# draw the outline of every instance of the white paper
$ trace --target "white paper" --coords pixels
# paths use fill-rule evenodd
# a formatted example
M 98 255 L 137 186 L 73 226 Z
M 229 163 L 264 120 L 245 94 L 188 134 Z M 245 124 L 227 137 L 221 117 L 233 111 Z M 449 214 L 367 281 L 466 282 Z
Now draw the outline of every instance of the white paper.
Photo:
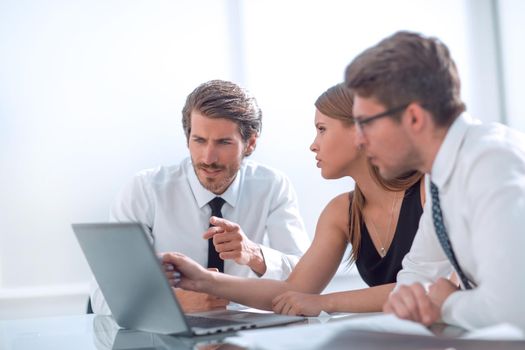
M 228 341 L 241 346 L 260 349 L 311 349 L 320 348 L 331 339 L 341 332 L 348 330 L 360 330 L 380 332 L 433 336 L 433 333 L 424 326 L 414 322 L 402 320 L 390 314 L 380 314 L 371 316 L 354 317 L 350 319 L 318 324 L 296 325 L 285 327 L 256 330 L 239 332 L 239 337 L 228 339 Z
M 496 325 L 474 330 L 471 331 L 462 336 L 461 338 L 466 339 L 489 340 L 525 340 L 525 335 L 523 331 L 517 327 L 513 325 L 506 323 Z

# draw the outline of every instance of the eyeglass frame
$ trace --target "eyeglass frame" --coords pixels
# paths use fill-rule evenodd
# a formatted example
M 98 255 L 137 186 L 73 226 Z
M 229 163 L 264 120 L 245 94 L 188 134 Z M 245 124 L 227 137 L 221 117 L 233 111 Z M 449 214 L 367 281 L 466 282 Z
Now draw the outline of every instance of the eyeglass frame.
M 410 104 L 411 103 L 407 103 L 387 110 L 363 119 L 357 118 L 354 117 L 353 120 L 355 124 L 357 129 L 362 133 L 360 134 L 364 134 L 363 127 L 363 125 L 369 124 L 373 121 L 389 116 L 391 117 L 395 114 L 400 112 L 406 109 Z

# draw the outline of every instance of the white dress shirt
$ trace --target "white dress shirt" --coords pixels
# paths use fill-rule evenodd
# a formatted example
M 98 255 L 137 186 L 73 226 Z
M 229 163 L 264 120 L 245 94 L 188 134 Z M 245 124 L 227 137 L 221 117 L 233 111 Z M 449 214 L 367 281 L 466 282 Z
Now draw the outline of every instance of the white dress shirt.
M 436 156 L 430 176 L 438 188 L 444 222 L 459 265 L 466 275 L 476 286 L 472 289 L 455 292 L 447 298 L 442 308 L 442 321 L 469 329 L 482 327 L 508 321 L 525 330 L 525 279 L 523 251 L 525 244 L 525 135 L 499 124 L 482 124 L 463 113 L 451 126 Z M 416 282 L 433 282 L 439 277 L 446 277 L 452 270 L 436 236 L 432 219 L 431 201 L 427 200 L 419 227 L 410 251 L 404 258 L 402 270 L 398 273 L 397 280 L 399 284 L 410 284 Z M 427 176 L 427 193 L 431 193 Z
M 204 188 L 200 183 L 191 164 L 191 159 L 187 158 L 178 165 L 145 170 L 138 173 L 133 180 L 120 194 L 111 210 L 111 220 L 121 222 L 139 222 L 144 224 L 150 229 L 152 241 L 156 252 L 180 252 L 190 257 L 203 266 L 207 266 L 208 250 L 208 242 L 201 237 L 208 228 L 211 209 L 208 202 L 217 196 Z M 309 246 L 310 242 L 299 212 L 296 194 L 288 178 L 283 174 L 245 158 L 235 179 L 226 191 L 220 196 L 226 201 L 221 210 L 224 218 L 238 224 L 249 239 L 260 245 L 266 264 L 266 271 L 262 278 L 285 279 Z M 233 260 L 225 260 L 224 267 L 225 273 L 238 276 L 249 277 L 257 276 L 248 266 L 236 264 Z M 107 313 L 108 309 L 95 283 L 92 290 L 92 309 L 97 313 Z

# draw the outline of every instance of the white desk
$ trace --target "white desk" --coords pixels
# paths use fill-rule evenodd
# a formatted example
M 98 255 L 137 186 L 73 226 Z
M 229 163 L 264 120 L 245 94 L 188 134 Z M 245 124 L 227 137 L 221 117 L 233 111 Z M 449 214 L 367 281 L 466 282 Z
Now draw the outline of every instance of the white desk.
M 85 350 L 120 349 L 233 349 L 260 348 L 271 344 L 273 348 L 279 348 L 279 343 L 270 343 L 268 336 L 288 337 L 286 349 L 304 348 L 299 339 L 293 340 L 299 334 L 304 334 L 312 339 L 311 348 L 334 349 L 345 349 L 349 348 L 366 349 L 386 348 L 391 349 L 469 349 L 525 349 L 525 341 L 487 341 L 455 339 L 448 336 L 395 334 L 384 332 L 371 332 L 362 327 L 344 326 L 323 343 L 316 344 L 312 341 L 316 339 L 331 325 L 340 325 L 353 320 L 360 322 L 369 316 L 353 316 L 338 318 L 332 318 L 328 324 L 317 324 L 318 320 L 311 320 L 312 324 L 295 325 L 258 331 L 248 338 L 261 339 L 250 345 L 242 345 L 236 340 L 244 338 L 234 338 L 235 334 L 227 334 L 197 338 L 173 337 L 118 329 L 111 317 L 88 315 L 4 321 L 0 321 L 0 350 L 24 350 L 47 349 L 51 350 L 72 349 Z

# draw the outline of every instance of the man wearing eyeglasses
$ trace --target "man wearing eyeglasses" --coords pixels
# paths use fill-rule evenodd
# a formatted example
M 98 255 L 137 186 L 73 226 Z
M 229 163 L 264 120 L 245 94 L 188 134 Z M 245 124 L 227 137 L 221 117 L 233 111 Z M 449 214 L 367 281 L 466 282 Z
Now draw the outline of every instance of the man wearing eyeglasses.
M 398 285 L 384 306 L 384 311 L 428 325 L 440 320 L 469 329 L 507 322 L 525 329 L 524 297 L 525 293 L 525 273 L 516 267 L 522 266 L 522 251 L 525 246 L 525 136 L 500 124 L 483 124 L 466 114 L 466 108 L 460 97 L 460 83 L 457 70 L 446 46 L 437 39 L 410 32 L 398 32 L 363 52 L 346 69 L 346 84 L 354 93 L 354 114 L 357 131 L 357 143 L 364 148 L 371 161 L 385 178 L 394 178 L 414 169 L 427 173 L 427 191 L 429 195 L 411 251 L 405 256 L 402 269 L 397 276 Z M 456 271 L 460 284 L 456 285 L 446 278 Z

